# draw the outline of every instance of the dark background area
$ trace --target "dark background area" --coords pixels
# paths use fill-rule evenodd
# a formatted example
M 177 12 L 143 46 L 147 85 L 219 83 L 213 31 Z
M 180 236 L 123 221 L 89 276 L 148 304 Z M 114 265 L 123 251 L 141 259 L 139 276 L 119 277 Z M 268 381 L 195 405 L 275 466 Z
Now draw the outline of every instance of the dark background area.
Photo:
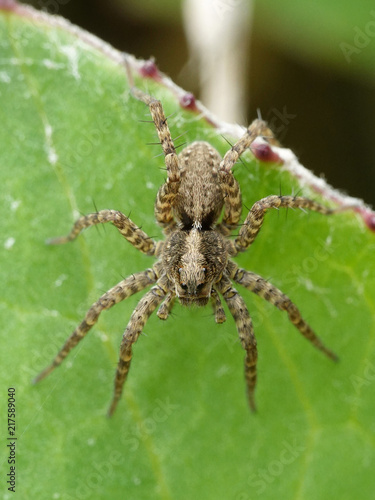
M 304 165 L 319 175 L 323 175 L 329 183 L 353 196 L 363 198 L 368 204 L 375 204 L 375 194 L 373 189 L 375 178 L 375 141 L 373 137 L 375 128 L 375 56 L 372 68 L 371 55 L 375 45 L 372 35 L 364 43 L 365 70 L 347 62 L 336 41 L 326 45 L 335 54 L 330 64 L 329 56 L 319 61 L 319 53 L 314 58 L 313 52 L 304 51 L 304 37 L 299 34 L 294 41 L 292 35 L 302 26 L 290 24 L 291 41 L 284 33 L 285 43 L 278 43 L 278 26 L 285 26 L 291 18 L 279 19 L 280 11 L 271 12 L 272 2 L 255 2 L 254 6 L 253 25 L 248 49 L 251 62 L 251 68 L 243 68 L 246 73 L 248 102 L 244 102 L 243 125 L 255 118 L 259 108 L 265 120 L 272 120 L 276 114 L 286 112 L 289 117 L 279 137 L 284 145 L 293 149 Z M 59 14 L 110 43 L 116 48 L 146 59 L 154 56 L 161 71 L 167 74 L 178 84 L 199 97 L 198 75 L 190 74 L 187 82 L 183 69 L 189 58 L 189 52 L 184 32 L 179 2 L 172 4 L 166 0 L 160 3 L 113 0 L 109 1 L 93 0 L 89 3 L 82 0 L 58 0 L 50 2 L 38 0 L 29 3 L 40 9 Z M 355 19 L 335 19 L 340 15 L 341 3 L 330 0 L 337 3 L 337 10 L 332 11 L 332 27 L 337 22 L 346 23 L 347 36 L 341 40 L 353 43 L 356 23 Z M 357 9 L 361 9 L 361 3 L 367 24 L 372 21 L 367 1 L 356 3 Z M 315 28 L 317 44 L 323 45 L 319 26 Z M 327 23 L 327 12 L 321 12 L 322 25 Z M 306 7 L 315 8 L 319 2 L 306 2 Z

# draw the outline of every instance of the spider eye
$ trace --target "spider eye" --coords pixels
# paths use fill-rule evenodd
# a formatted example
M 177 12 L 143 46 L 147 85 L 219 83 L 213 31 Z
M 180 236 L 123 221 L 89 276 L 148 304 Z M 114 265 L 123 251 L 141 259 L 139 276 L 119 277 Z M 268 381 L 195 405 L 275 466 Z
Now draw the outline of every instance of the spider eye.
M 197 284 L 196 288 L 198 291 L 202 289 L 204 285 L 204 283 L 200 283 L 198 284 Z
M 180 285 L 183 290 L 187 290 L 188 287 L 186 283 L 180 283 Z

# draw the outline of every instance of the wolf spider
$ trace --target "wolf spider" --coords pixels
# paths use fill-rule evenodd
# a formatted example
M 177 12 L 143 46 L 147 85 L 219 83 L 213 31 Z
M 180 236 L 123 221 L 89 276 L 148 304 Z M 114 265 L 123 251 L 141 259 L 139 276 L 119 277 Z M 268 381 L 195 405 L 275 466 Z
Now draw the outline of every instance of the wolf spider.
M 262 120 L 256 119 L 223 157 L 207 142 L 193 142 L 177 155 L 161 102 L 146 94 L 134 86 L 129 66 L 125 63 L 132 95 L 148 106 L 163 150 L 168 179 L 158 190 L 154 209 L 156 221 L 163 229 L 166 237 L 164 241 L 155 241 L 121 212 L 113 210 L 102 210 L 79 218 L 67 236 L 49 240 L 54 245 L 74 240 L 84 228 L 97 224 L 111 222 L 132 245 L 145 254 L 156 257 L 157 261 L 151 268 L 131 275 L 106 292 L 91 306 L 83 320 L 72 333 L 49 366 L 36 377 L 35 382 L 40 381 L 61 364 L 68 354 L 84 337 L 97 321 L 101 312 L 149 286 L 154 285 L 141 299 L 133 312 L 123 335 L 114 385 L 114 393 L 108 414 L 112 415 L 122 394 L 123 386 L 128 374 L 132 357 L 132 349 L 152 312 L 159 306 L 157 314 L 160 319 L 167 319 L 177 297 L 183 306 L 205 306 L 210 302 L 213 308 L 216 322 L 221 324 L 226 319 L 220 296 L 224 299 L 236 324 L 241 344 L 245 352 L 244 368 L 248 400 L 251 410 L 255 410 L 254 393 L 257 375 L 257 345 L 250 316 L 244 300 L 231 283 L 238 283 L 287 313 L 290 320 L 303 336 L 332 360 L 337 360 L 336 355 L 326 347 L 302 317 L 298 309 L 286 295 L 259 275 L 238 267 L 230 258 L 248 249 L 258 235 L 267 209 L 284 207 L 307 209 L 327 215 L 335 211 L 306 198 L 294 196 L 269 196 L 255 202 L 233 240 L 228 238 L 233 230 L 238 229 L 242 208 L 240 188 L 232 173 L 232 167 L 257 137 L 261 136 L 275 143 L 271 132 Z

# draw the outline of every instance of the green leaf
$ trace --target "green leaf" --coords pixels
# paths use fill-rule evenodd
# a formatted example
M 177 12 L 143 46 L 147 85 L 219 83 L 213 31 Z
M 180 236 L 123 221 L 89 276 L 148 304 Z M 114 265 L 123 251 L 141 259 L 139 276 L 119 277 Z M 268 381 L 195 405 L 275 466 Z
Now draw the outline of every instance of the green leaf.
M 7 387 L 16 388 L 16 490 L 19 498 L 57 499 L 110 498 L 162 499 L 219 498 L 242 500 L 257 498 L 341 499 L 370 498 L 375 485 L 373 466 L 375 458 L 374 256 L 375 236 L 352 211 L 329 217 L 290 211 L 270 212 L 256 242 L 237 262 L 269 279 L 294 300 L 307 320 L 342 360 L 335 365 L 309 345 L 282 313 L 249 292 L 241 290 L 253 317 L 259 347 L 258 414 L 251 415 L 247 406 L 243 376 L 243 357 L 232 317 L 224 325 L 216 325 L 209 309 L 185 309 L 177 305 L 167 323 L 152 316 L 139 340 L 122 401 L 112 419 L 106 419 L 121 335 L 140 296 L 134 296 L 102 315 L 97 325 L 57 371 L 35 387 L 30 381 L 49 362 L 93 301 L 125 276 L 152 266 L 152 259 L 139 253 L 111 227 L 88 230 L 69 246 L 45 246 L 45 239 L 67 233 L 78 214 L 106 208 L 123 210 L 152 237 L 162 237 L 153 219 L 153 201 L 165 174 L 160 147 L 146 145 L 156 139 L 147 108 L 129 95 L 125 73 L 118 53 L 66 23 L 21 7 L 0 11 L 1 50 L 0 87 L 1 146 L 1 305 L 1 430 L 6 433 Z M 195 113 L 181 110 L 173 92 L 145 77 L 136 83 L 163 101 L 173 137 L 186 132 L 182 141 L 209 140 L 223 155 L 229 146 L 219 133 Z M 299 190 L 296 180 L 279 166 L 262 165 L 247 154 L 235 168 L 246 208 L 266 195 Z M 3 440 L 1 460 L 3 472 L 9 473 L 8 450 Z M 7 491 L 3 473 L 2 489 Z

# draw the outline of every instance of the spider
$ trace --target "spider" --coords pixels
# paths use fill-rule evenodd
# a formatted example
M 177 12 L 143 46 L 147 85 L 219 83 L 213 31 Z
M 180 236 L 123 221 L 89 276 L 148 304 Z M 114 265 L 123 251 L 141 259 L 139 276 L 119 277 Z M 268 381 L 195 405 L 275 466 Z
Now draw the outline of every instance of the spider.
M 242 208 L 240 187 L 232 173 L 232 167 L 257 137 L 261 136 L 275 143 L 272 133 L 265 122 L 257 118 L 223 157 L 207 142 L 197 141 L 187 146 L 177 155 L 161 102 L 134 86 L 130 68 L 127 62 L 125 64 L 132 96 L 148 105 L 163 151 L 168 178 L 158 191 L 154 208 L 156 221 L 163 228 L 165 240 L 155 241 L 151 238 L 124 214 L 114 210 L 102 210 L 79 218 L 68 235 L 50 240 L 50 244 L 60 244 L 74 240 L 82 230 L 90 226 L 110 222 L 138 250 L 158 260 L 151 268 L 131 275 L 106 292 L 94 303 L 48 367 L 35 378 L 34 383 L 42 380 L 56 368 L 97 322 L 100 314 L 126 298 L 152 285 L 151 289 L 141 298 L 131 316 L 122 338 L 120 353 L 114 384 L 114 392 L 108 415 L 112 415 L 120 399 L 131 363 L 133 347 L 151 314 L 158 307 L 157 315 L 161 319 L 167 319 L 177 297 L 183 306 L 205 306 L 210 302 L 213 308 L 216 322 L 222 324 L 226 319 L 220 296 L 222 297 L 235 321 L 240 341 L 245 353 L 244 370 L 250 409 L 256 411 L 254 396 L 257 376 L 257 344 L 250 316 L 244 300 L 234 287 L 233 282 L 245 287 L 286 313 L 293 324 L 305 338 L 332 360 L 337 360 L 336 355 L 326 347 L 302 317 L 296 305 L 281 291 L 257 274 L 238 267 L 232 260 L 236 255 L 247 250 L 259 233 L 267 210 L 282 207 L 307 209 L 327 215 L 336 211 L 307 198 L 295 196 L 268 196 L 256 202 L 249 211 L 236 237 L 228 239 L 234 229 L 238 229 Z

